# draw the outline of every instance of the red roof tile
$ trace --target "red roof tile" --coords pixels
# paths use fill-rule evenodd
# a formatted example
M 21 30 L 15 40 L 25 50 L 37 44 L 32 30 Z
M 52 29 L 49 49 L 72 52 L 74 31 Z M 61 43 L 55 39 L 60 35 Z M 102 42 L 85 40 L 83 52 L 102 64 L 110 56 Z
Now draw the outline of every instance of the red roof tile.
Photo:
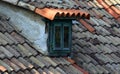
M 3 72 L 7 70 L 4 66 L 0 66 L 0 71 L 4 71 Z
M 111 9 L 115 10 L 113 11 L 120 15 L 120 10 L 115 7 L 116 6 L 111 6 Z
M 53 19 L 57 16 L 58 16 L 62 17 L 60 16 L 67 17 L 73 17 L 71 18 L 75 17 L 78 18 L 76 17 L 81 17 L 89 19 L 90 18 L 90 14 L 87 13 L 83 11 L 72 9 L 66 9 L 68 10 L 62 9 L 58 9 L 48 8 L 44 8 L 42 9 L 36 8 L 35 12 L 43 16 L 44 17 L 45 17 L 51 20 L 55 20 Z
M 120 9 L 119 11 L 116 7 L 115 9 L 115 6 L 109 6 L 106 2 L 105 4 L 105 0 L 96 0 L 110 13 L 115 19 L 116 17 L 116 19 L 120 17 L 119 13 L 120 15 Z
M 95 30 L 93 27 L 83 20 L 81 19 L 78 21 L 81 21 L 79 22 L 83 24 L 81 25 L 84 25 L 90 32 L 94 32 Z

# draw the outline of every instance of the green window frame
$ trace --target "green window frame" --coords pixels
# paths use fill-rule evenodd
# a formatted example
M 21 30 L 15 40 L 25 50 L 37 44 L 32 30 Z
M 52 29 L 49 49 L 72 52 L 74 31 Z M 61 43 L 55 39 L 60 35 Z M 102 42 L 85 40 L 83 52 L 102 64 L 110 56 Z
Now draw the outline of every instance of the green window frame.
M 48 47 L 49 51 L 48 49 L 50 55 L 53 56 L 65 56 L 69 55 L 71 51 L 72 41 L 72 21 L 70 20 L 65 20 L 67 19 L 63 20 L 59 20 L 61 19 L 58 20 L 50 21 L 49 24 L 50 22 L 49 27 L 49 34 L 48 43 Z

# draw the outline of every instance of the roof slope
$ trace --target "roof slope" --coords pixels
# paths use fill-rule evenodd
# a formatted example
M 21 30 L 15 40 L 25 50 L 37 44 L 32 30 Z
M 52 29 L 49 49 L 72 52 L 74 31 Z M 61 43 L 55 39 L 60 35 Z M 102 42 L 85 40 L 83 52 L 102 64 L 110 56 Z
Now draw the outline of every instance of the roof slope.
M 12 4 L 13 4 L 17 6 L 21 6 L 20 7 L 28 9 L 35 12 L 35 13 L 39 14 L 44 17 L 50 20 L 52 20 L 56 17 L 55 16 L 59 17 L 60 16 L 66 17 L 64 16 L 75 18 L 75 17 L 78 18 L 79 16 L 79 18 L 83 17 L 81 18 L 85 18 L 89 19 L 90 17 L 91 16 L 87 13 L 83 11 L 78 9 L 78 6 L 76 6 L 75 2 L 71 0 L 69 1 L 52 0 L 43 0 L 45 1 L 41 0 L 1 0 Z
M 21 35 L 20 35 L 18 31 L 16 31 L 12 25 L 10 24 L 12 24 L 9 20 L 9 18 L 8 18 L 2 14 L 0 14 L 0 73 L 9 74 L 84 74 L 81 71 L 71 65 L 75 63 L 71 63 L 67 61 L 67 60 L 61 57 L 57 58 L 51 58 L 43 55 L 34 48 L 32 46 L 28 40 Z
M 91 14 L 91 16 L 90 20 L 84 20 L 80 21 L 80 23 L 73 26 L 73 47 L 74 57 L 77 57 L 73 59 L 78 63 L 78 65 L 83 67 L 85 69 L 91 73 L 89 74 L 120 74 L 120 21 L 118 20 L 120 17 L 117 16 L 117 19 L 116 16 L 116 15 L 120 15 L 117 12 L 119 11 L 120 12 L 119 8 L 120 4 L 120 1 L 118 0 L 80 0 L 75 2 L 80 5 L 81 9 L 85 10 Z M 92 33 L 82 26 L 81 24 L 89 24 L 96 29 L 95 33 Z M 116 10 L 116 11 L 114 10 L 115 8 Z

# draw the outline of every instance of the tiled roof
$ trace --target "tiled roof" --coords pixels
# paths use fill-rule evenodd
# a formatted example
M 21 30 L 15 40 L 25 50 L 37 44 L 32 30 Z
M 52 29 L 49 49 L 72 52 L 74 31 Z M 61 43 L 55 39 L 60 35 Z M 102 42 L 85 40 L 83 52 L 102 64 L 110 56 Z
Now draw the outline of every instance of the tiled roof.
M 119 12 L 120 12 L 119 8 L 120 4 L 120 0 L 80 0 L 76 3 L 80 5 L 81 9 L 85 10 L 91 14 L 91 16 L 90 20 L 83 20 L 84 22 L 77 23 L 77 24 L 73 26 L 73 51 L 71 52 L 74 52 L 74 59 L 80 67 L 81 66 L 91 74 L 120 74 L 120 19 L 119 21 L 120 17 L 118 16 L 120 16 Z M 94 27 L 96 31 L 93 33 L 90 32 L 84 28 L 85 27 L 80 24 L 87 24 L 92 25 L 93 29 Z M 85 5 L 82 5 L 83 4 Z
M 83 10 L 89 13 L 90 13 L 91 17 L 90 20 L 85 20 L 87 19 L 82 20 L 78 20 L 81 22 L 79 23 L 75 23 L 77 24 L 73 25 L 73 34 L 72 32 L 73 38 L 73 49 L 72 51 L 74 55 L 73 58 L 77 63 L 80 66 L 86 70 L 91 74 L 120 74 L 120 34 L 120 0 L 74 0 L 70 0 L 74 3 L 68 2 L 65 4 L 66 2 L 55 2 L 59 0 L 55 0 L 33 0 L 20 0 L 21 1 L 17 4 L 20 6 L 24 6 L 23 5 L 27 6 L 30 10 L 34 11 L 35 10 L 35 6 L 39 8 L 45 8 L 43 7 L 54 8 L 65 8 L 63 9 L 73 8 Z M 0 68 L 1 69 L 4 71 L 7 69 L 2 66 Z M 24 59 L 28 61 L 35 58 L 32 57 L 30 60 L 29 58 L 29 60 L 25 58 L 26 56 L 24 57 Z M 10 1 L 14 1 L 13 4 L 16 4 L 16 1 L 19 1 L 17 0 L 12 0 Z M 30 69 L 30 72 L 32 69 L 32 71 L 36 70 L 36 66 L 35 68 Z M 47 71 L 49 71 L 45 68 L 41 70 Z M 68 70 L 68 68 L 63 69 L 65 70 L 62 69 L 62 71 Z M 3 28 L 3 33 L 6 32 L 5 28 L 4 30 Z M 2 40 L 3 44 L 7 44 L 7 43 L 3 41 Z M 70 6 L 69 8 L 69 4 L 72 4 L 71 8 Z M 9 3 L 9 0 L 2 0 L 4 1 L 8 1 Z M 3 56 L 0 58 L 4 57 L 4 55 L 0 55 Z M 63 4 L 62 6 L 58 4 Z M 33 56 L 36 58 L 37 58 L 37 56 Z M 60 68 L 61 68 L 61 66 L 57 66 Z M 97 30 L 94 32 L 92 31 Z M 66 0 L 66 1 L 70 1 L 68 0 Z M 87 29 L 85 28 L 86 26 L 87 28 Z M 16 43 L 18 44 L 17 41 Z M 57 5 L 55 4 L 57 3 Z M 0 29 L 2 29 L 1 27 Z M 24 54 L 23 52 L 22 54 Z M 54 69 L 56 69 L 55 67 Z M 28 69 L 27 71 L 29 71 Z M 34 2 L 31 2 L 32 1 Z M 92 32 L 94 33 L 91 33 Z M 31 64 L 31 61 L 30 62 Z
M 21 1 L 34 6 L 40 8 L 45 8 L 46 7 L 51 8 L 55 8 L 62 9 L 60 8 L 65 9 L 76 9 L 80 6 L 76 5 L 76 3 L 72 0 L 43 0 L 45 1 L 41 0 L 33 0 L 35 1 L 29 0 L 21 0 Z
M 44 17 L 48 19 L 53 20 L 55 16 L 62 16 L 67 17 L 65 16 L 70 17 L 72 17 L 70 16 L 78 18 L 79 15 L 79 18 L 85 18 L 89 19 L 90 18 L 90 14 L 87 13 L 83 11 L 78 9 L 79 8 L 78 5 L 76 6 L 75 2 L 71 0 L 69 1 L 52 0 L 43 0 L 45 1 L 41 0 L 32 0 L 34 1 L 30 0 L 1 0 L 15 5 L 16 5 L 30 10 L 35 12 L 35 13 L 39 14 Z M 51 12 L 51 17 L 50 15 Z
M 51 58 L 42 54 L 38 51 L 30 44 L 29 40 L 28 40 L 20 34 L 19 35 L 19 31 L 16 31 L 12 25 L 10 24 L 12 24 L 9 19 L 5 16 L 1 14 L 0 15 L 0 73 L 9 74 L 82 74 L 84 73 L 72 65 L 76 62 L 71 62 L 67 61 L 67 59 L 62 57 L 56 58 Z
M 88 18 L 90 18 L 90 14 L 87 13 L 83 11 L 84 10 L 80 8 L 80 5 L 77 5 L 75 1 L 76 1 L 78 0 L 72 1 L 74 0 L 43 0 L 45 1 L 41 0 L 1 0 L 6 2 L 9 3 L 10 3 L 14 5 L 19 6 L 23 8 L 25 8 L 34 12 L 50 20 L 53 20 L 57 14 L 57 18 L 59 14 L 59 16 L 64 16 L 70 18 L 75 18 L 73 19 L 79 18 L 77 19 L 81 18 L 83 19 L 84 18 L 90 19 Z M 92 32 L 94 32 L 94 28 L 93 30 L 92 26 L 88 25 L 86 25 L 85 27 Z M 46 12 L 48 12 L 47 10 L 53 14 L 51 15 L 50 15 Z M 86 26 L 90 26 L 92 28 L 86 27 Z M 47 14 L 42 14 L 45 13 Z M 84 5 L 83 3 L 82 5 Z M 73 11 L 74 9 L 74 13 Z M 78 17 L 79 16 L 81 17 Z

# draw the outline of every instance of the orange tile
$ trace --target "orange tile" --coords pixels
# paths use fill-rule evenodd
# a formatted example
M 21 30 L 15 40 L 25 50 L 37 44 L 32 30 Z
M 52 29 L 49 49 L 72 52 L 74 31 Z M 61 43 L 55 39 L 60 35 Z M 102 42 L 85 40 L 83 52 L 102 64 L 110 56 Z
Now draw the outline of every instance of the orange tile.
M 113 6 L 111 6 L 111 10 L 112 9 L 118 14 L 120 14 L 120 10 Z
M 81 68 L 77 65 L 76 66 L 75 61 L 69 58 L 65 57 L 66 60 L 72 64 L 72 66 L 73 66 L 79 70 L 84 74 L 90 74 L 88 72 Z
M 0 65 L 0 69 L 3 73 L 4 72 L 7 70 L 5 67 L 1 66 Z
M 84 73 L 82 74 L 90 74 L 88 72 L 78 66 L 79 65 L 73 64 L 73 66 L 82 72 Z
M 50 20 L 54 20 L 55 16 L 63 17 L 67 17 L 68 16 L 73 18 L 74 17 L 79 18 L 77 17 L 81 17 L 89 19 L 90 18 L 90 14 L 87 13 L 81 10 L 70 9 L 64 10 L 66 9 L 58 9 L 48 8 L 44 8 L 42 9 L 36 8 L 35 12 L 40 15 L 44 17 L 49 19 Z
M 69 58 L 65 57 L 66 60 L 72 64 L 76 63 L 75 62 L 75 61 Z
M 120 17 L 120 15 L 119 15 L 111 9 L 110 8 L 106 10 L 113 16 L 113 17 L 117 19 L 118 18 Z
M 96 0 L 106 9 L 108 9 L 110 6 L 106 4 L 103 0 Z
M 120 12 L 118 11 L 119 10 L 114 7 L 115 6 L 110 6 L 104 2 L 106 1 L 104 0 L 97 0 L 106 10 L 107 11 L 115 18 L 116 18 L 116 19 L 120 17 L 119 13 L 120 15 Z
M 83 20 L 81 19 L 79 20 L 82 25 L 87 28 L 90 32 L 94 32 L 95 30 L 95 28 L 94 28 L 86 22 Z

